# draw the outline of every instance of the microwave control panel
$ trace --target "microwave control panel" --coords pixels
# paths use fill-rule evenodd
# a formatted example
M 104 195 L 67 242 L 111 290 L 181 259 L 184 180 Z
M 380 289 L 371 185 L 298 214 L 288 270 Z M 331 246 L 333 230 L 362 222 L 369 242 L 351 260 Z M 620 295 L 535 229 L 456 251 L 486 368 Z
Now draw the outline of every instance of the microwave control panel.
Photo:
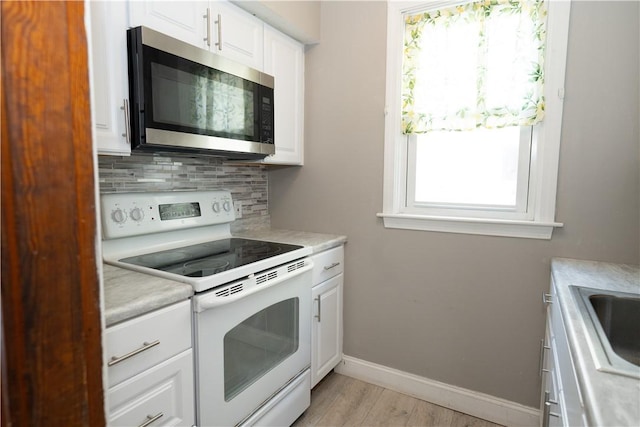
M 270 144 L 274 144 L 274 117 L 273 94 L 273 89 L 262 87 L 262 91 L 270 91 L 270 94 L 262 95 L 261 110 L 260 130 L 261 134 L 260 142 Z

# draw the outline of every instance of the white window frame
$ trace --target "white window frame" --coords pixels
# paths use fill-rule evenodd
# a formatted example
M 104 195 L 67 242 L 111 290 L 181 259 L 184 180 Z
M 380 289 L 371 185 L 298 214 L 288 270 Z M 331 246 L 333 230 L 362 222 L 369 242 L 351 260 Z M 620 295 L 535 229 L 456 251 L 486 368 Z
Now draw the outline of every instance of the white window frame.
M 527 215 L 514 219 L 510 212 L 500 216 L 495 209 L 487 210 L 485 214 L 477 212 L 465 216 L 462 210 L 443 210 L 434 215 L 407 206 L 407 163 L 410 145 L 401 130 L 401 73 L 403 37 L 403 14 L 408 12 L 440 7 L 463 2 L 441 1 L 389 1 L 387 23 L 387 56 L 383 199 L 383 212 L 377 216 L 383 218 L 385 228 L 392 228 L 539 239 L 551 239 L 554 227 L 562 227 L 563 223 L 555 222 L 555 210 L 561 131 L 569 21 L 571 0 L 547 0 L 547 42 L 545 58 L 545 116 L 543 121 L 533 127 L 529 180 L 528 205 Z

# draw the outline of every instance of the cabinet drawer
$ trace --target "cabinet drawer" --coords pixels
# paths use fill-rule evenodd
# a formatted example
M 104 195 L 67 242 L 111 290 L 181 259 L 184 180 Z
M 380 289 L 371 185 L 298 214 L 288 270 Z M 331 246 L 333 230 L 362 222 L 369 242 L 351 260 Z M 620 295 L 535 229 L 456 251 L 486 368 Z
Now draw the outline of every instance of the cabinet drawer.
M 559 393 L 558 400 L 561 416 L 565 425 L 578 426 L 585 425 L 582 417 L 584 404 L 582 398 L 578 385 L 574 362 L 571 353 L 559 301 L 554 283 L 552 281 L 552 301 L 550 313 L 550 320 L 553 337 L 552 343 L 554 362 L 554 378 L 557 382 L 557 388 Z
M 340 246 L 312 256 L 311 258 L 314 264 L 313 275 L 313 286 L 320 283 L 343 272 L 344 268 L 344 246 Z
M 156 426 L 192 426 L 194 422 L 193 354 L 191 348 L 178 355 L 112 388 L 108 392 L 109 409 L 108 422 L 109 426 L 139 426 L 143 425 Z
M 190 301 L 184 301 L 108 328 L 105 333 L 107 362 L 112 366 L 108 366 L 108 386 L 111 387 L 191 347 L 191 318 Z

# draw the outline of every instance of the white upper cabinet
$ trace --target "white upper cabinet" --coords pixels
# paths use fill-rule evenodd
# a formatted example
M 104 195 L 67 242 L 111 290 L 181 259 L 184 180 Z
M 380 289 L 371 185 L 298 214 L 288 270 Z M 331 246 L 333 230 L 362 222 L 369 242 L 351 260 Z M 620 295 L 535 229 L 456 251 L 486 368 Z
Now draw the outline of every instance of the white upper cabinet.
M 215 53 L 236 61 L 258 70 L 263 70 L 263 22 L 250 14 L 225 1 L 211 1 L 210 6 L 210 15 L 209 20 L 211 29 L 209 33 L 212 40 L 210 50 Z
M 303 165 L 304 113 L 304 45 L 266 24 L 251 14 L 226 1 L 177 1 L 143 0 L 138 1 L 92 1 L 88 3 L 91 15 L 92 86 L 95 122 L 94 127 L 99 154 L 129 155 L 132 149 L 129 141 L 128 100 L 128 76 L 126 30 L 131 27 L 145 26 L 198 47 L 275 76 L 274 96 L 276 153 L 261 161 L 266 164 Z
M 210 51 L 259 70 L 263 69 L 263 22 L 250 14 L 225 1 L 179 1 L 145 0 L 143 1 L 129 1 L 130 23 L 132 27 L 143 25 L 193 45 Z
M 129 1 L 130 27 L 145 26 L 185 42 L 206 49 L 206 13 L 209 3 L 205 1 L 177 1 L 146 0 L 142 1 Z
M 92 93 L 92 106 L 94 123 L 93 127 L 99 154 L 124 155 L 129 155 L 131 151 L 128 135 L 128 96 L 127 55 L 126 33 L 127 25 L 127 4 L 123 2 L 99 1 L 87 2 L 89 8 L 91 32 L 91 61 L 90 66 L 92 81 L 91 89 Z
M 274 76 L 275 137 L 276 151 L 275 155 L 267 157 L 264 162 L 272 164 L 280 164 L 303 165 L 304 86 L 304 45 L 265 24 L 264 37 L 264 72 Z

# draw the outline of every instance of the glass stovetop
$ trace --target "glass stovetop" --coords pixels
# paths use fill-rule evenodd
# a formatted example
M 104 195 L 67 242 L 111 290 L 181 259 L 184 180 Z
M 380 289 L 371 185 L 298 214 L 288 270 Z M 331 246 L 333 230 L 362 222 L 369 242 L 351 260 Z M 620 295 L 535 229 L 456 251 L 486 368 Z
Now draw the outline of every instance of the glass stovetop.
M 255 240 L 236 238 L 229 238 L 152 253 L 122 259 L 118 261 L 190 277 L 205 277 L 298 249 L 303 248 L 301 246 Z

